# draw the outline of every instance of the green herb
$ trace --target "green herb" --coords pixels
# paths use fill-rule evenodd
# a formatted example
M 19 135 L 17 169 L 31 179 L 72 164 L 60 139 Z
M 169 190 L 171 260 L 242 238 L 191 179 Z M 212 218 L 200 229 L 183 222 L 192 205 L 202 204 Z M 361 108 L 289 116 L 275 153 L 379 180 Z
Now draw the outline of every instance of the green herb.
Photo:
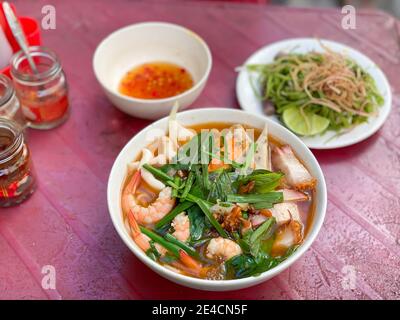
M 254 231 L 252 230 L 247 231 L 243 236 L 244 237 L 237 239 L 238 243 L 241 247 L 244 253 L 254 255 L 252 256 L 257 256 L 261 250 L 263 253 L 269 253 L 269 244 L 265 244 L 273 235 L 273 227 L 275 224 L 275 218 L 271 218 L 266 221 Z
M 203 238 L 195 241 L 191 241 L 191 245 L 196 248 L 203 245 L 212 239 L 210 238 Z
M 236 192 L 236 189 L 233 188 L 233 182 L 231 178 L 231 176 L 226 170 L 222 170 L 224 171 L 219 172 L 217 177 L 214 179 L 212 184 L 208 195 L 207 200 L 210 201 L 216 202 L 218 200 L 222 201 L 226 201 L 227 199 L 227 195 L 231 193 Z
M 152 260 L 157 261 L 158 257 L 159 259 L 161 255 L 160 254 L 156 248 L 154 244 L 154 241 L 150 241 L 149 244 L 150 244 L 150 248 L 146 251 L 146 255 L 152 259 Z
M 160 229 L 165 225 L 172 221 L 177 215 L 186 210 L 192 206 L 193 206 L 193 202 L 187 201 L 185 201 L 180 203 L 170 212 L 159 221 L 155 224 L 155 228 L 158 229 Z
M 168 185 L 174 188 L 179 189 L 179 186 L 175 184 L 174 179 L 174 178 L 170 176 L 161 170 L 154 167 L 148 164 L 144 164 L 143 167 L 143 168 L 147 170 L 151 173 L 157 178 Z
M 196 258 L 199 259 L 200 257 L 196 250 L 187 244 L 179 240 L 172 235 L 168 233 L 165 235 L 165 239 L 170 242 L 176 245 L 182 249 L 191 256 Z
M 200 240 L 203 235 L 206 226 L 205 221 L 205 217 L 202 211 L 198 205 L 194 205 L 187 210 L 190 224 L 190 234 L 191 238 L 190 242 L 192 243 L 196 241 Z
M 262 248 L 263 242 L 272 236 L 271 232 L 272 228 L 275 224 L 275 218 L 272 217 L 267 220 L 260 226 L 254 231 L 252 233 L 249 238 L 249 243 L 250 251 L 253 256 L 257 256 L 260 251 Z
M 245 185 L 250 182 L 254 180 L 254 186 L 251 191 L 251 193 L 266 193 L 271 191 L 275 189 L 279 185 L 280 181 L 284 174 L 279 172 L 273 172 L 266 170 L 258 169 L 260 170 L 255 170 L 247 176 L 239 178 L 236 183 L 240 186 Z
M 180 257 L 180 253 L 179 253 L 181 249 L 176 245 L 172 243 L 165 240 L 164 238 L 150 230 L 144 227 L 140 226 L 139 226 L 142 233 L 146 235 L 152 240 L 157 243 L 158 243 L 173 254 L 174 256 L 178 258 Z
M 160 228 L 155 227 L 154 229 L 159 235 L 163 236 L 167 233 L 168 233 L 171 228 L 171 222 L 169 222 L 165 224 L 159 227 Z
M 189 165 L 185 164 L 177 163 L 169 163 L 171 164 L 166 164 L 160 167 L 159 169 L 166 174 L 171 176 L 176 173 L 178 170 L 182 170 L 186 171 L 189 170 Z M 171 174 L 172 172 L 173 174 Z
M 210 184 L 209 177 L 208 168 L 208 164 L 202 164 L 202 181 L 203 179 L 202 184 L 206 190 L 209 190 L 211 186 Z
M 226 232 L 218 222 L 213 215 L 210 210 L 211 205 L 209 203 L 202 199 L 196 197 L 190 194 L 189 194 L 187 198 L 187 199 L 196 203 L 201 209 L 205 215 L 212 225 L 222 237 L 226 238 L 229 236 Z
M 278 259 L 273 258 L 266 254 L 261 253 L 255 257 L 250 255 L 244 254 L 238 255 L 230 259 L 225 263 L 227 270 L 227 277 L 232 278 L 242 278 L 259 275 L 264 272 L 274 267 L 280 263 Z
M 182 198 L 186 198 L 187 195 L 192 187 L 195 177 L 194 173 L 191 171 L 190 171 L 185 183 L 185 187 L 184 188 L 181 196 Z
M 247 194 L 245 195 L 231 194 L 227 196 L 227 200 L 228 202 L 237 203 L 256 203 L 260 202 L 264 203 L 268 202 L 272 204 L 282 202 L 283 200 L 283 193 L 281 192 L 267 192 L 269 193 L 259 194 Z
M 273 207 L 273 203 L 265 201 L 264 203 L 264 201 L 262 202 L 253 203 L 252 205 L 255 210 L 265 209 L 269 209 Z
M 174 184 L 178 186 L 179 189 L 181 183 L 181 179 L 177 176 L 175 176 L 174 179 Z M 178 190 L 177 188 L 173 188 L 171 193 L 171 197 L 174 198 L 176 198 L 178 195 Z
M 294 253 L 294 252 L 298 247 L 298 245 L 289 248 L 284 255 L 277 257 L 273 257 L 267 253 L 260 251 L 254 256 L 246 253 L 233 257 L 227 261 L 226 260 L 227 276 L 229 278 L 243 278 L 251 276 L 256 276 L 275 267 L 276 266 L 281 263 Z
M 344 57 L 340 54 L 330 53 L 309 52 L 305 54 L 290 53 L 276 59 L 273 63 L 249 65 L 247 69 L 257 77 L 251 77 L 250 83 L 256 95 L 259 99 L 270 101 L 275 107 L 275 111 L 289 129 L 301 135 L 310 135 L 321 134 L 328 130 L 340 131 L 351 128 L 358 124 L 366 122 L 383 104 L 384 100 L 377 88 L 374 79 L 364 70 L 353 61 Z M 337 78 L 335 83 L 329 82 L 332 77 Z M 343 100 L 344 96 L 353 98 L 347 100 Z M 361 88 L 366 89 L 361 91 L 353 88 Z M 262 88 L 260 93 L 258 87 Z M 255 79 L 258 85 L 254 84 Z M 346 77 L 341 76 L 346 73 Z

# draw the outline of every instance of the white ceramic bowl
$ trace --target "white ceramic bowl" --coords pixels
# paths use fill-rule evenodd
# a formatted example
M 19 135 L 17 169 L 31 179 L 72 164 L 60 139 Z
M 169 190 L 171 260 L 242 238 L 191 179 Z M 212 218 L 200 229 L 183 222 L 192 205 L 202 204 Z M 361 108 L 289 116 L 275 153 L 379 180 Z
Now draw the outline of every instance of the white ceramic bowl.
M 155 22 L 147 22 L 127 26 L 112 33 L 99 44 L 94 54 L 93 61 L 93 68 L 96 77 L 110 101 L 120 110 L 130 115 L 148 119 L 156 119 L 168 115 L 174 103 L 178 101 L 181 110 L 187 107 L 199 96 L 205 85 L 211 70 L 212 62 L 211 53 L 205 41 L 193 32 L 183 27 L 169 23 Z M 118 89 L 119 82 L 126 72 L 139 65 L 154 61 L 163 61 L 177 64 L 185 68 L 193 77 L 194 85 L 191 89 L 176 96 L 163 99 L 138 99 L 119 94 Z
M 319 164 L 311 152 L 298 137 L 282 126 L 264 117 L 233 109 L 215 108 L 207 108 L 186 111 L 178 114 L 177 118 L 183 125 L 191 125 L 212 122 L 221 122 L 224 118 L 227 122 L 243 124 L 262 129 L 265 123 L 269 125 L 270 134 L 291 146 L 318 182 L 316 192 L 316 208 L 313 223 L 302 245 L 286 260 L 274 268 L 258 276 L 234 280 L 220 280 L 216 281 L 199 279 L 178 274 L 164 267 L 150 259 L 135 243 L 131 238 L 126 229 L 122 218 L 121 199 L 121 191 L 127 171 L 127 164 L 135 158 L 143 148 L 149 144 L 148 138 L 153 129 L 167 131 L 167 118 L 160 119 L 144 129 L 131 139 L 122 150 L 115 161 L 110 174 L 108 184 L 107 197 L 110 215 L 116 230 L 124 242 L 135 255 L 150 268 L 162 276 L 172 281 L 185 286 L 202 290 L 219 291 L 235 290 L 252 286 L 267 280 L 280 273 L 294 263 L 310 246 L 316 237 L 324 220 L 327 203 L 327 194 L 325 180 Z

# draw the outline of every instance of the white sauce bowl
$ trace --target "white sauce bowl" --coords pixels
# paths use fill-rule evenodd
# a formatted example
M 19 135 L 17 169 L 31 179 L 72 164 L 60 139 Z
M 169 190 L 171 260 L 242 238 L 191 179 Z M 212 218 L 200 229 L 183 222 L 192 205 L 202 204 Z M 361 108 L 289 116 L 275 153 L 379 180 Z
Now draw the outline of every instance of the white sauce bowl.
M 127 164 L 136 158 L 144 147 L 151 143 L 148 138 L 155 130 L 167 132 L 168 118 L 160 119 L 142 130 L 127 143 L 118 156 L 115 161 L 110 174 L 108 184 L 107 197 L 110 215 L 117 232 L 128 247 L 139 259 L 158 274 L 178 284 L 197 289 L 215 291 L 225 291 L 246 288 L 263 282 L 282 272 L 300 258 L 303 253 L 309 248 L 316 237 L 324 220 L 327 204 L 327 194 L 325 180 L 321 169 L 316 159 L 311 152 L 300 139 L 288 130 L 275 122 L 264 117 L 233 109 L 217 108 L 207 108 L 186 111 L 178 114 L 177 119 L 184 125 L 192 125 L 210 122 L 225 122 L 243 124 L 256 128 L 263 129 L 264 125 L 268 124 L 270 134 L 282 142 L 289 144 L 308 169 L 313 177 L 317 178 L 317 188 L 314 196 L 315 206 L 314 218 L 303 243 L 289 258 L 274 268 L 258 276 L 232 280 L 207 280 L 190 277 L 176 273 L 151 260 L 133 241 L 125 227 L 122 216 L 121 199 L 122 189 L 127 172 Z
M 127 26 L 112 33 L 101 42 L 96 49 L 93 59 L 93 67 L 95 75 L 109 100 L 120 110 L 130 115 L 153 120 L 168 115 L 174 103 L 178 101 L 181 110 L 189 106 L 201 93 L 207 81 L 212 65 L 212 59 L 210 51 L 205 41 L 196 34 L 188 29 L 174 24 L 159 22 L 147 22 Z M 162 99 L 142 99 L 125 96 L 118 91 L 119 84 L 124 75 L 133 68 L 142 64 L 156 61 L 169 62 L 185 68 L 191 75 L 194 81 L 194 87 L 176 96 Z

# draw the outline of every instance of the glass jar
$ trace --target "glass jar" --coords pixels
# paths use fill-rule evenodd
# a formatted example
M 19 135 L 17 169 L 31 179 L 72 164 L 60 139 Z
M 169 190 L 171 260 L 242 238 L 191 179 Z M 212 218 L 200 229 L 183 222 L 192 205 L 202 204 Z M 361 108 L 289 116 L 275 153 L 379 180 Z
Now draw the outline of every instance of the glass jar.
M 29 126 L 36 129 L 51 129 L 65 122 L 69 114 L 69 109 L 68 88 L 66 78 L 57 56 L 52 50 L 39 46 L 29 47 L 30 56 L 33 58 L 37 68 L 37 72 L 33 72 L 29 65 L 28 60 L 22 51 L 15 54 L 11 60 L 11 72 L 13 79 L 16 92 L 22 106 L 23 113 L 28 121 Z
M 6 207 L 18 204 L 25 200 L 34 192 L 35 186 L 35 178 L 32 166 L 29 148 L 25 142 L 23 131 L 21 127 L 14 121 L 3 118 L 0 118 L 0 207 Z
M 0 74 L 0 117 L 1 117 L 16 121 L 21 127 L 25 127 L 26 123 L 25 119 L 23 115 L 19 100 L 16 96 L 14 88 L 11 80 L 6 76 Z

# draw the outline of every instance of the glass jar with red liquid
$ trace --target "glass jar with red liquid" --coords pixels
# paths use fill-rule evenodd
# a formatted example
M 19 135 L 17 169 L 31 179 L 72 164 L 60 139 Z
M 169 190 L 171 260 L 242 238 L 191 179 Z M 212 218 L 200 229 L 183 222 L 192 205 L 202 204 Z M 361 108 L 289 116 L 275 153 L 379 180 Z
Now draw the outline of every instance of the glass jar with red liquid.
M 29 47 L 29 52 L 35 63 L 37 68 L 37 72 L 33 72 L 26 57 L 22 51 L 18 52 L 12 57 L 11 64 L 11 74 L 13 78 L 14 86 L 22 107 L 23 113 L 27 120 L 30 127 L 37 129 L 50 129 L 58 126 L 65 122 L 69 114 L 69 109 L 68 88 L 66 78 L 61 65 L 57 56 L 53 51 L 47 48 L 38 46 Z
M 12 120 L 0 117 L 0 207 L 9 207 L 20 203 L 29 197 L 34 191 L 36 185 L 35 182 L 35 176 L 32 165 L 30 151 L 24 137 L 23 129 L 19 124 Z

